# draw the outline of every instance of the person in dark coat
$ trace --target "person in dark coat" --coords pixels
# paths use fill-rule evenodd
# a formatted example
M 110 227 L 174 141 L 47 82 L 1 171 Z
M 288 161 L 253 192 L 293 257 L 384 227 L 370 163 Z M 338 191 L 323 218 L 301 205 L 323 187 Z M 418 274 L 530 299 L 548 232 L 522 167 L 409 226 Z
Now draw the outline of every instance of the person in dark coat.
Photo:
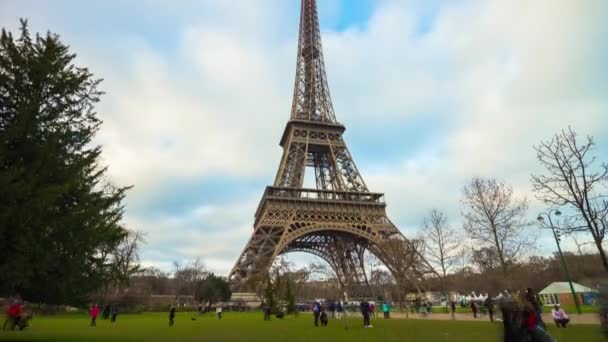
M 115 323 L 117 318 L 118 310 L 118 308 L 116 304 L 113 304 L 110 309 L 111 321 L 111 323 Z
M 105 306 L 102 312 L 102 320 L 106 320 L 109 319 L 110 313 L 110 305 L 105 305 Z
M 271 318 L 271 310 L 270 306 L 266 303 L 263 304 L 264 319 L 265 321 L 268 320 L 268 322 Z
M 170 327 L 174 326 L 174 321 L 176 312 L 176 308 L 173 306 L 172 306 L 169 313 L 169 325 Z
M 478 306 L 476 302 L 475 301 L 471 301 L 470 306 L 471 307 L 474 318 L 477 318 L 478 314 Z
M 319 320 L 321 312 L 321 307 L 320 303 L 316 302 L 313 305 L 313 306 L 314 326 L 317 327 L 319 323 Z
M 332 301 L 329 306 L 329 310 L 331 313 L 331 317 L 334 318 L 335 318 L 336 306 L 334 302 Z
M 484 302 L 484 305 L 489 315 L 490 321 L 493 322 L 494 322 L 494 303 L 490 295 L 488 295 Z
M 370 305 L 368 301 L 367 300 L 363 300 L 360 304 L 360 309 L 363 316 L 364 326 L 365 327 L 371 327 L 370 320 Z
M 455 319 L 456 305 L 455 301 L 452 300 L 451 303 L 451 319 L 453 320 Z
M 325 327 L 328 325 L 328 317 L 327 313 L 323 307 L 321 310 L 320 319 L 321 325 Z

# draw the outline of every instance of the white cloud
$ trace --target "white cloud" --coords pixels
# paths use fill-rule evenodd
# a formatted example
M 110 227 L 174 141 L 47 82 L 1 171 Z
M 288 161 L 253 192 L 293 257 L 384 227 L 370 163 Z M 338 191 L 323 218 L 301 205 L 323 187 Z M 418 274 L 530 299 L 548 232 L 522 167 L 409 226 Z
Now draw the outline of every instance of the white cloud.
M 599 80 L 598 76 L 606 67 L 605 58 L 608 44 L 600 42 L 608 27 L 597 13 L 607 10 L 608 4 L 591 1 L 539 1 L 532 3 L 525 1 L 491 1 L 452 3 L 441 8 L 429 32 L 422 35 L 413 34 L 415 20 L 408 3 L 392 1 L 380 8 L 365 31 L 350 31 L 329 35 L 328 43 L 330 71 L 338 80 L 338 97 L 334 97 L 339 116 L 348 126 L 350 118 L 355 124 L 373 122 L 386 125 L 396 121 L 396 117 L 405 118 L 439 112 L 439 118 L 450 123 L 447 134 L 431 146 L 424 146 L 416 154 L 397 156 L 404 161 L 397 163 L 391 158 L 384 165 L 362 166 L 364 176 L 373 190 L 386 192 L 389 212 L 409 235 L 421 223 L 424 216 L 432 206 L 443 209 L 454 219 L 459 217 L 461 190 L 471 176 L 497 177 L 514 184 L 518 196 L 526 195 L 532 202 L 531 217 L 543 207 L 534 201 L 529 182 L 530 173 L 538 170 L 532 146 L 570 124 L 582 133 L 595 135 L 603 146 L 608 145 L 608 126 L 603 118 L 608 111 L 608 100 L 600 91 L 608 86 L 608 79 Z M 356 90 L 349 89 L 349 80 L 355 78 Z
M 417 146 L 415 153 L 396 154 L 377 166 L 357 162 L 372 191 L 386 191 L 389 214 L 410 234 L 432 206 L 442 208 L 457 222 L 459 216 L 461 188 L 472 175 L 498 177 L 514 184 L 518 193 L 531 197 L 528 177 L 537 168 L 531 146 L 570 124 L 582 133 L 594 134 L 605 147 L 608 143 L 608 99 L 605 95 L 608 26 L 601 15 L 608 12 L 608 3 L 602 0 L 476 1 L 446 2 L 440 5 L 423 1 L 382 0 L 374 3 L 374 12 L 369 21 L 338 32 L 324 28 L 323 40 L 329 81 L 338 118 L 349 128 L 347 139 L 352 142 L 377 137 L 386 128 L 407 124 L 424 115 L 444 122 L 445 133 L 427 147 L 416 140 L 420 136 L 406 137 L 394 143 Z M 79 61 L 104 78 L 103 88 L 108 92 L 98 110 L 105 123 L 97 140 L 104 145 L 104 157 L 111 179 L 119 184 L 136 184 L 128 201 L 136 202 L 157 194 L 169 182 L 213 181 L 217 176 L 271 181 L 282 153 L 277 144 L 290 113 L 296 52 L 297 4 L 277 0 L 255 1 L 184 1 L 177 4 L 151 0 L 136 3 L 141 24 L 174 25 L 170 45 L 129 27 L 125 34 L 100 32 L 91 37 L 69 28 L 78 16 L 60 11 L 61 3 L 50 6 L 15 1 L 3 3 L 0 18 L 5 22 L 14 22 L 18 16 L 29 16 L 35 29 L 60 32 L 79 55 Z M 258 196 L 234 207 L 211 198 L 197 208 L 171 215 L 159 213 L 127 213 L 127 225 L 147 231 L 146 264 L 166 267 L 173 258 L 204 257 L 208 267 L 226 274 L 251 232 L 252 217 Z M 428 6 L 437 6 L 434 18 L 422 18 Z M 324 3 L 323 9 L 341 10 L 338 1 Z M 420 33 L 420 26 L 430 20 L 428 32 Z M 328 19 L 335 20 L 339 15 L 328 13 Z M 179 192 L 165 195 L 179 198 Z M 430 134 L 436 127 L 427 126 Z
M 257 196 L 251 198 L 232 203 L 206 203 L 180 214 L 129 215 L 126 220 L 126 224 L 132 229 L 144 231 L 146 243 L 141 256 L 143 265 L 158 267 L 169 272 L 173 261 L 184 263 L 200 257 L 208 269 L 219 274 L 226 274 L 248 239 L 253 230 L 251 221 L 252 215 L 257 205 Z

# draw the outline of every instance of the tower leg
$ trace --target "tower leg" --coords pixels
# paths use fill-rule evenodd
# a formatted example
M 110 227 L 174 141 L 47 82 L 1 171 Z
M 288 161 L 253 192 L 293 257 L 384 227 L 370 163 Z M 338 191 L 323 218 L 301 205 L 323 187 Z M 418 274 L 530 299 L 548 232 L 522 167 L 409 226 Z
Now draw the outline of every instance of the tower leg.
M 277 225 L 273 226 L 263 226 L 257 227 L 244 249 L 228 278 L 233 292 L 255 292 L 260 286 L 264 280 L 264 278 L 278 253 L 277 248 L 285 230 L 284 226 Z

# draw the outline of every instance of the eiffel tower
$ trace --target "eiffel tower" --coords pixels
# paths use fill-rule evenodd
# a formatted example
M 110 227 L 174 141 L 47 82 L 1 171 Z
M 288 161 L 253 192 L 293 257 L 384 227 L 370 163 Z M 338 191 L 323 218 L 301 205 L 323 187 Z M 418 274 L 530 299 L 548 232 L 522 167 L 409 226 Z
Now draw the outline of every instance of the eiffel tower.
M 256 291 L 276 257 L 291 252 L 308 252 L 321 258 L 329 264 L 346 290 L 368 282 L 363 260 L 365 251 L 369 251 L 381 260 L 393 274 L 397 272 L 406 273 L 408 278 L 414 282 L 433 270 L 417 251 L 413 252 L 414 258 L 405 267 L 401 266 L 403 255 L 390 254 L 385 245 L 386 241 L 396 241 L 407 247 L 412 245 L 391 222 L 386 214 L 383 194 L 370 192 L 355 164 L 343 137 L 346 128 L 337 121 L 330 96 L 325 70 L 316 0 L 301 0 L 301 7 L 296 74 L 291 115 L 280 141 L 284 151 L 273 186 L 266 188 L 256 212 L 253 233 L 229 275 L 229 281 L 233 292 Z M 305 170 L 313 171 L 317 188 L 303 188 Z

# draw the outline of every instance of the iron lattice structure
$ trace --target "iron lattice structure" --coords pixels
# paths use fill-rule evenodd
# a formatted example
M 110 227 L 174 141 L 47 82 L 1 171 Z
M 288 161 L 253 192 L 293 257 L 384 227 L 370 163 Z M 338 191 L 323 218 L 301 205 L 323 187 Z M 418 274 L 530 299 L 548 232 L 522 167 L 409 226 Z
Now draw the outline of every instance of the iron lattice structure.
M 284 151 L 273 186 L 267 187 L 255 215 L 254 232 L 229 275 L 232 290 L 236 292 L 255 291 L 278 255 L 296 251 L 312 253 L 326 261 L 333 269 L 344 287 L 348 289 L 367 282 L 363 256 L 365 251 L 373 252 L 393 273 L 414 282 L 433 270 L 419 253 L 412 242 L 406 239 L 386 216 L 383 194 L 370 192 L 355 164 L 343 138 L 345 127 L 336 120 L 328 86 L 323 57 L 316 0 L 302 0 L 296 74 L 291 115 L 280 141 Z M 305 170 L 314 170 L 316 189 L 303 189 Z

